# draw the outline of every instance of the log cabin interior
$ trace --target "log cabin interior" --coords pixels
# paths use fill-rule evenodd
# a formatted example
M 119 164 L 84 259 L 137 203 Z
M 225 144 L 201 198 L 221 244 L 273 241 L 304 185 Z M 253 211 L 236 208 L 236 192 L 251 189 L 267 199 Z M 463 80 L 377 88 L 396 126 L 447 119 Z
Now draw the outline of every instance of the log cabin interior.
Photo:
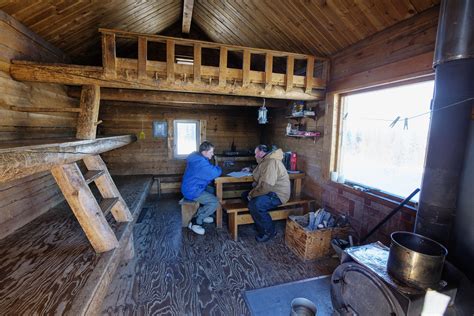
M 474 247 L 474 2 L 470 0 L 293 0 L 254 0 L 64 1 L 0 0 L 0 315 L 129 315 L 315 315 L 419 315 L 423 307 L 428 315 L 473 315 Z M 226 176 L 231 172 L 257 165 L 253 151 L 259 143 L 283 150 L 291 184 L 291 200 L 271 212 L 277 235 L 266 242 L 256 241 L 253 217 L 239 195 L 250 187 L 252 176 Z M 205 235 L 198 235 L 186 226 L 200 203 L 182 200 L 181 187 L 187 156 L 207 140 L 214 145 L 215 156 L 209 162 L 222 168 L 223 174 L 212 182 L 218 202 L 213 223 L 203 224 Z

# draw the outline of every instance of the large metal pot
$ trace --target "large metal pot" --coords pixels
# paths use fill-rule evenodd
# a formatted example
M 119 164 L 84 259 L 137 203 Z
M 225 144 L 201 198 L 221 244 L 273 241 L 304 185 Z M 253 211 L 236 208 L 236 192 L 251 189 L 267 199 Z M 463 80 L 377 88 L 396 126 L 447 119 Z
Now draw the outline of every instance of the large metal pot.
M 391 243 L 387 267 L 388 273 L 399 281 L 409 285 L 424 289 L 431 287 L 436 288 L 440 280 L 447 251 L 445 247 L 433 240 L 417 234 L 409 232 L 395 232 L 391 234 Z

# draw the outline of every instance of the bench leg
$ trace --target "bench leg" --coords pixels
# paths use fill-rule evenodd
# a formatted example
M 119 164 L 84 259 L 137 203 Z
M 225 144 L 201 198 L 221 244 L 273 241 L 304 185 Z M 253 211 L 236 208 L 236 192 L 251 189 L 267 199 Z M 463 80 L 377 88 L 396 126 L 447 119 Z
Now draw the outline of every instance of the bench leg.
M 231 236 L 234 241 L 237 241 L 238 239 L 238 231 L 237 214 L 235 213 L 229 213 L 228 216 L 228 221 L 229 231 Z
M 307 214 L 310 210 L 310 202 L 306 202 L 308 203 L 304 203 L 302 206 L 303 210 L 303 214 Z

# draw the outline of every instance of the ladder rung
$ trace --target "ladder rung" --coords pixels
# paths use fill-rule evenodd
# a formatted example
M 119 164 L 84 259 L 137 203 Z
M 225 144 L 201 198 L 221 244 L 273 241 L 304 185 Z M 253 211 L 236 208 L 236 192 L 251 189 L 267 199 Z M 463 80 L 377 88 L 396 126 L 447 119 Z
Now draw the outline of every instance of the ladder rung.
M 111 209 L 119 200 L 118 196 L 113 198 L 104 198 L 99 204 L 99 205 L 102 210 L 104 214 L 107 214 Z
M 99 177 L 103 175 L 104 174 L 104 170 L 90 170 L 86 172 L 84 176 L 86 183 L 89 184 Z

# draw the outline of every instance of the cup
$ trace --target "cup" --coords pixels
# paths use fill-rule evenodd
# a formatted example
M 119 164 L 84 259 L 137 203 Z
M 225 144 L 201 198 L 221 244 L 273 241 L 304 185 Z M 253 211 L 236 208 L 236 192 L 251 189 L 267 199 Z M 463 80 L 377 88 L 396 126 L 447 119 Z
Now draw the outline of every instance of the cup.
M 345 179 L 344 175 L 340 174 L 337 178 L 337 182 L 340 183 L 345 183 Z
M 331 181 L 336 182 L 337 182 L 338 177 L 338 173 L 337 171 L 333 171 L 330 173 L 330 177 Z

